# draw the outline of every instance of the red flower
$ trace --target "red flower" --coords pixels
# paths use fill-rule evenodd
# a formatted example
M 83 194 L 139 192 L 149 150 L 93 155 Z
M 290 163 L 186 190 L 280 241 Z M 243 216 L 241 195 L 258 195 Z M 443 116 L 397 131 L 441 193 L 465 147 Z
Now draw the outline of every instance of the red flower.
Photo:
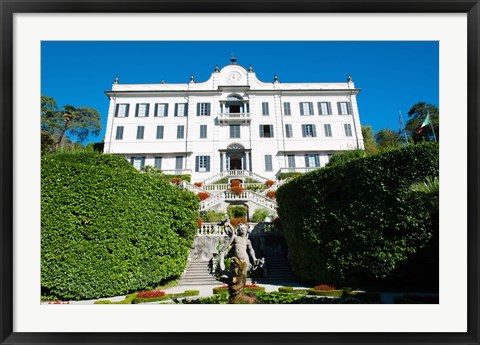
M 275 199 L 276 197 L 275 191 L 268 191 L 266 194 L 267 197 L 271 199 Z
M 231 186 L 233 187 L 237 187 L 240 186 L 241 182 L 240 180 L 232 180 L 231 182 Z
M 164 291 L 156 290 L 151 290 L 149 291 L 144 291 L 137 294 L 137 297 L 140 298 L 152 298 L 161 297 L 165 295 L 165 293 Z
M 336 287 L 334 286 L 332 286 L 324 284 L 321 284 L 314 287 L 315 290 L 325 290 L 329 291 L 332 290 L 336 290 Z
M 210 196 L 210 194 L 205 192 L 199 192 L 197 195 L 202 201 L 206 199 Z
M 271 180 L 267 180 L 265 183 L 265 185 L 268 187 L 272 187 L 270 186 L 274 185 L 275 182 Z
M 230 189 L 233 193 L 238 195 L 242 194 L 244 190 L 243 191 L 243 187 L 239 186 L 232 186 Z
M 230 223 L 235 227 L 242 223 L 245 224 L 247 223 L 245 222 L 247 222 L 245 217 L 241 217 L 239 218 L 232 218 L 230 219 Z
M 196 221 L 198 227 L 201 227 L 204 222 L 205 221 L 201 218 L 197 218 Z
M 193 184 L 197 187 L 202 187 L 203 184 L 200 182 L 196 182 Z

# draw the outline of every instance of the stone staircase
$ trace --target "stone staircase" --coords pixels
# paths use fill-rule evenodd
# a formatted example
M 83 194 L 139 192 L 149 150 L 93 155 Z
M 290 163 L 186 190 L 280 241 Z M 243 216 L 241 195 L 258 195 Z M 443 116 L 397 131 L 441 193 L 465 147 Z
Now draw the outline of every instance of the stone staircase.
M 266 256 L 266 270 L 264 276 L 260 278 L 255 279 L 255 283 L 262 284 L 273 284 L 277 285 L 288 286 L 296 283 L 296 279 L 293 274 L 289 263 L 286 256 L 277 254 L 277 255 Z
M 216 280 L 209 272 L 208 261 L 191 261 L 187 266 L 187 268 L 180 280 L 179 285 L 184 286 L 207 285 L 222 285 L 223 283 Z

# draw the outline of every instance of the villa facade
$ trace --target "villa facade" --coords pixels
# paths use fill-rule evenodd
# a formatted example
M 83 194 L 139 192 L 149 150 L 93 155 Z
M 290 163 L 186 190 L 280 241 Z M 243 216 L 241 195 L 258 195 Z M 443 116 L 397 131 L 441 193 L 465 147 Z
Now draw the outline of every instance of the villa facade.
M 104 152 L 124 156 L 138 169 L 150 165 L 168 174 L 190 174 L 193 182 L 208 182 L 230 171 L 243 171 L 275 181 L 282 172 L 304 172 L 320 168 L 327 164 L 330 156 L 336 152 L 364 148 L 356 96 L 359 92 L 349 75 L 346 82 L 318 83 L 281 83 L 275 75 L 272 82 L 265 82 L 258 79 L 251 66 L 247 69 L 236 63 L 233 57 L 230 64 L 222 68 L 216 67 L 208 80 L 196 83 L 193 74 L 187 84 L 121 84 L 117 77 L 111 89 L 106 92 L 110 102 L 107 123 Z

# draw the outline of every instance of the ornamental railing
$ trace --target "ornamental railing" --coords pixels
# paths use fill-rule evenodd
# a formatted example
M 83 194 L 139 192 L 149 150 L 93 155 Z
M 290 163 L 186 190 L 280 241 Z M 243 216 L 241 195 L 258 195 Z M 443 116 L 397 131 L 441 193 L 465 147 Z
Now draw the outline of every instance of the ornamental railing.
M 253 191 L 245 190 L 243 192 L 238 194 L 230 191 L 226 191 L 216 194 L 212 195 L 208 198 L 200 202 L 200 210 L 207 210 L 217 205 L 222 202 L 235 201 L 250 201 L 255 203 L 276 213 L 277 203 L 273 200 Z
M 226 170 L 203 181 L 203 184 L 206 185 L 210 184 L 225 177 L 249 177 L 258 181 L 262 183 L 265 183 L 268 179 L 262 176 L 252 172 L 248 170 L 240 169 L 242 170 Z
M 206 222 L 199 227 L 198 226 L 197 235 L 200 236 L 227 236 L 224 230 L 224 226 L 218 225 L 218 223 Z M 275 227 L 274 223 L 270 222 L 265 222 L 255 223 L 249 222 L 247 224 L 249 228 L 249 232 L 259 232 L 266 233 L 274 231 Z

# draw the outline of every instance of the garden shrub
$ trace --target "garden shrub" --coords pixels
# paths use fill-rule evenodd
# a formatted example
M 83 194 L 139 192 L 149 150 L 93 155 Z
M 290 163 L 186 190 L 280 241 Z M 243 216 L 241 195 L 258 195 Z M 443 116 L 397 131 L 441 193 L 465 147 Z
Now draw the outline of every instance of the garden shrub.
M 307 290 L 309 289 L 295 289 L 292 287 L 279 287 L 278 290 L 278 292 L 287 293 L 295 294 L 299 294 L 303 295 L 307 294 Z
M 261 293 L 265 292 L 265 287 L 254 285 L 256 284 L 246 284 L 244 290 L 245 293 Z M 228 293 L 228 286 L 221 286 L 213 288 L 213 294 L 224 294 Z
M 199 204 L 197 196 L 192 193 L 175 188 L 168 182 L 137 171 L 123 158 L 117 156 L 83 152 L 85 153 L 47 155 L 42 157 L 41 204 L 41 277 L 42 295 L 57 297 L 64 300 L 72 299 L 77 300 L 121 295 L 134 291 L 141 290 L 165 280 L 180 276 L 184 270 L 197 227 L 196 222 Z
M 312 288 L 307 291 L 308 296 L 309 295 L 319 296 L 338 297 L 342 297 L 344 293 L 344 291 L 342 290 L 320 290 L 313 288 Z
M 198 296 L 200 292 L 198 291 L 200 290 L 186 290 L 182 293 L 176 293 L 166 294 L 162 296 L 156 297 L 142 298 L 138 296 L 131 301 L 132 304 L 135 304 L 153 302 L 166 301 L 181 298 L 194 296 Z
M 412 183 L 423 181 L 428 176 L 438 176 L 439 168 L 439 147 L 433 143 L 425 143 L 406 147 L 363 158 L 358 158 L 336 166 L 328 167 L 305 174 L 286 183 L 277 190 L 278 211 L 289 249 L 289 256 L 293 271 L 297 277 L 311 284 L 327 281 L 337 284 L 348 284 L 360 281 L 375 281 L 386 278 L 405 261 L 437 238 L 438 228 L 428 206 L 414 201 L 409 190 Z M 414 266 L 403 271 L 418 275 L 422 273 Z
M 256 208 L 251 218 L 252 222 L 258 223 L 262 222 L 270 215 L 270 211 L 266 209 L 262 208 Z
M 284 173 L 280 173 L 278 176 L 278 179 L 281 180 L 283 180 L 292 177 L 292 178 L 297 177 L 302 175 L 304 173 L 294 172 L 288 172 Z

